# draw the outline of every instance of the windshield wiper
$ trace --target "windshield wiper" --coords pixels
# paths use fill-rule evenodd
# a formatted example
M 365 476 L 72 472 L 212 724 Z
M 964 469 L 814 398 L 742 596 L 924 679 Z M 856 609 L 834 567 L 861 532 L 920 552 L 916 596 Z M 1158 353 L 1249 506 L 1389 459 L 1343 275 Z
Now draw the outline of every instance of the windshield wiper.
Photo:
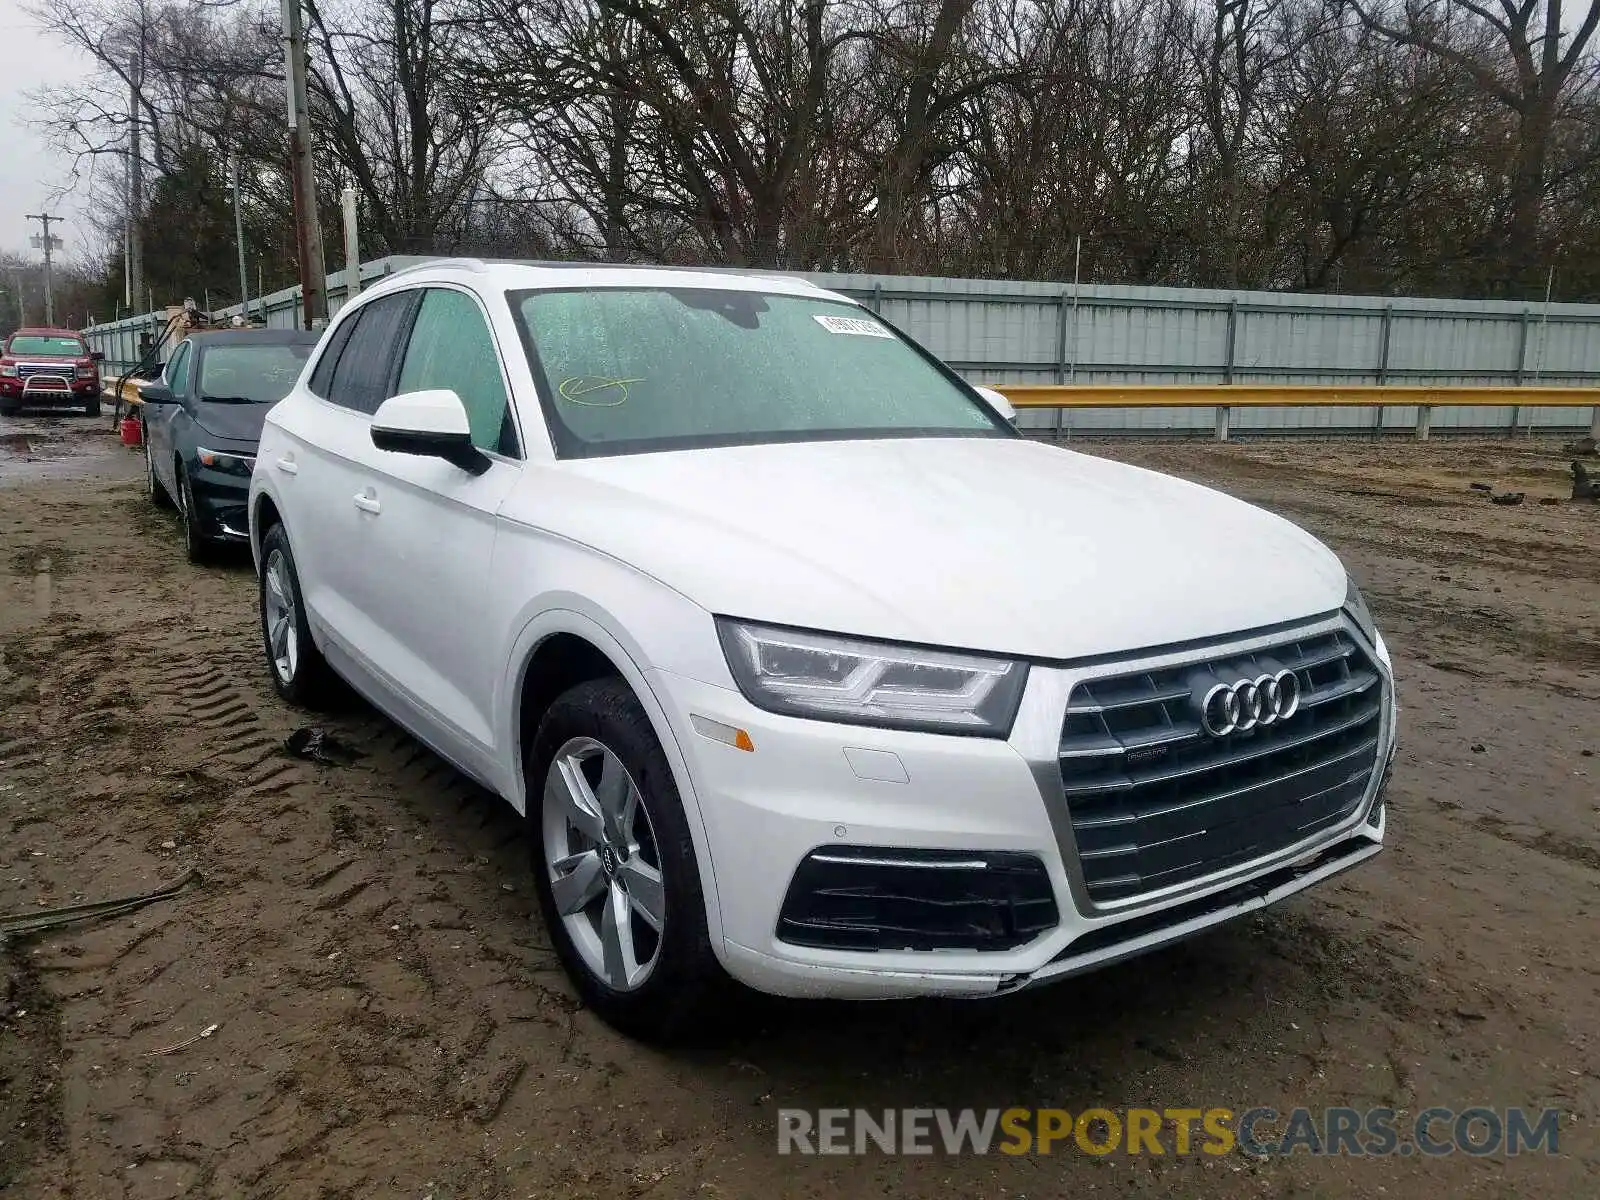
M 246 404 L 263 403 L 251 397 L 240 395 L 220 395 L 202 394 L 200 398 L 202 402 L 221 404 Z

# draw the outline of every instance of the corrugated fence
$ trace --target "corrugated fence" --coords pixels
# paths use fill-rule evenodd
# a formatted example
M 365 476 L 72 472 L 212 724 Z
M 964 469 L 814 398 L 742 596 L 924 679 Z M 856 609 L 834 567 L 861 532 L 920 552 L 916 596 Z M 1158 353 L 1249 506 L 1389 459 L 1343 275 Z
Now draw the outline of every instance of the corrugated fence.
M 1540 304 L 1333 296 L 1057 283 L 809 273 L 803 277 L 860 300 L 922 343 L 976 383 L 1222 383 L 1600 386 L 1600 305 Z M 1413 432 L 1417 408 L 1397 405 L 1379 409 L 1312 407 L 1243 409 L 1233 419 L 1233 433 Z M 1205 409 L 1162 408 L 1022 412 L 1020 423 L 1069 437 L 1074 433 L 1210 433 L 1213 415 Z M 1433 416 L 1434 432 L 1586 429 L 1590 422 L 1581 410 L 1506 405 L 1439 409 Z M 158 327 L 156 317 L 137 317 L 88 329 L 89 342 L 116 365 L 136 359 L 139 333 Z M 275 326 L 294 326 L 301 316 L 298 288 L 251 302 L 251 312 Z M 393 256 L 361 265 L 363 286 L 423 259 Z M 329 276 L 329 296 L 335 312 L 345 296 L 344 272 Z

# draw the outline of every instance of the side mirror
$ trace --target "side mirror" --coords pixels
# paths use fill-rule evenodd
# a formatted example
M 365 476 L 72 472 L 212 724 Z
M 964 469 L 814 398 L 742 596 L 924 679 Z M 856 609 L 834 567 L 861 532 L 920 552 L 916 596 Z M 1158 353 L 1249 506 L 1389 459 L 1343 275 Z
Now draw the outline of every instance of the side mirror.
M 104 362 L 106 357 L 103 351 L 96 350 L 91 352 L 90 357 L 93 362 L 98 364 Z
M 152 381 L 138 386 L 138 394 L 141 402 L 145 404 L 170 404 L 176 402 L 174 395 L 169 387 L 164 383 Z
M 458 395 L 451 389 L 431 389 L 397 395 L 383 402 L 373 417 L 371 432 L 373 444 L 380 449 L 393 452 L 441 458 L 477 476 L 488 469 L 490 461 L 472 442 L 467 413 Z
M 999 415 L 1007 422 L 1014 425 L 1016 420 L 1016 410 L 1002 393 L 992 388 L 979 385 L 973 385 L 980 396 Z

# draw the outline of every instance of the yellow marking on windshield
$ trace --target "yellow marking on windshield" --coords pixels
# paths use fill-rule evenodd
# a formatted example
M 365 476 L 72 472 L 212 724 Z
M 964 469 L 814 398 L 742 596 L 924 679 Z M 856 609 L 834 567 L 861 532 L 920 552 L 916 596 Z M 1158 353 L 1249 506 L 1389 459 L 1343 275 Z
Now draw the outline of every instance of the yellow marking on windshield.
M 601 377 L 578 376 L 566 379 L 558 386 L 558 392 L 564 400 L 580 405 L 603 407 L 620 406 L 629 399 L 628 385 L 644 382 L 643 378 L 614 379 Z M 615 399 L 596 400 L 582 398 L 593 394 L 615 390 L 618 394 Z

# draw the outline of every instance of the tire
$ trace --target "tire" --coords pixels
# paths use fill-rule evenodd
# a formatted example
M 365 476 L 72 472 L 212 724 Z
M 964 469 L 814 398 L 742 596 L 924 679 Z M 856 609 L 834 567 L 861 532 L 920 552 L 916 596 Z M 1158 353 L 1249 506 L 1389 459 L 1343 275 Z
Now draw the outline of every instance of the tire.
M 624 681 L 614 677 L 582 683 L 556 699 L 524 752 L 528 793 L 527 818 L 536 891 L 555 950 L 586 1005 L 619 1031 L 652 1042 L 675 1041 L 718 1026 L 715 1012 L 734 990 L 711 949 L 696 853 L 672 773 L 645 711 Z M 574 770 L 587 782 L 586 809 L 574 803 L 568 779 Z M 625 929 L 629 955 L 606 953 L 622 944 L 607 929 Z M 596 820 L 596 795 L 627 799 L 603 802 L 612 816 Z M 652 908 L 659 919 L 659 934 L 645 914 Z M 551 860 L 571 864 L 556 872 Z M 559 873 L 563 901 L 555 899 Z M 625 921 L 605 919 L 621 911 Z
M 174 503 L 155 473 L 152 454 L 149 441 L 148 430 L 141 425 L 141 440 L 143 444 L 146 467 L 146 479 L 145 483 L 147 497 L 152 505 L 160 509 L 171 509 Z
M 191 564 L 202 565 L 209 563 L 214 556 L 215 544 L 205 537 L 199 523 L 196 504 L 186 468 L 180 461 L 176 470 L 178 489 L 177 505 L 183 534 L 186 557 Z
M 0 416 L 11 417 L 19 415 L 23 407 L 19 404 L 0 404 Z
M 279 697 L 294 705 L 314 709 L 326 707 L 336 692 L 336 679 L 314 642 L 307 619 L 295 562 L 284 527 L 279 523 L 266 531 L 261 543 L 261 569 L 258 580 L 258 613 L 267 668 Z
M 97 417 L 102 415 L 102 407 L 100 399 L 97 397 L 85 403 L 84 408 L 85 415 L 91 417 Z

